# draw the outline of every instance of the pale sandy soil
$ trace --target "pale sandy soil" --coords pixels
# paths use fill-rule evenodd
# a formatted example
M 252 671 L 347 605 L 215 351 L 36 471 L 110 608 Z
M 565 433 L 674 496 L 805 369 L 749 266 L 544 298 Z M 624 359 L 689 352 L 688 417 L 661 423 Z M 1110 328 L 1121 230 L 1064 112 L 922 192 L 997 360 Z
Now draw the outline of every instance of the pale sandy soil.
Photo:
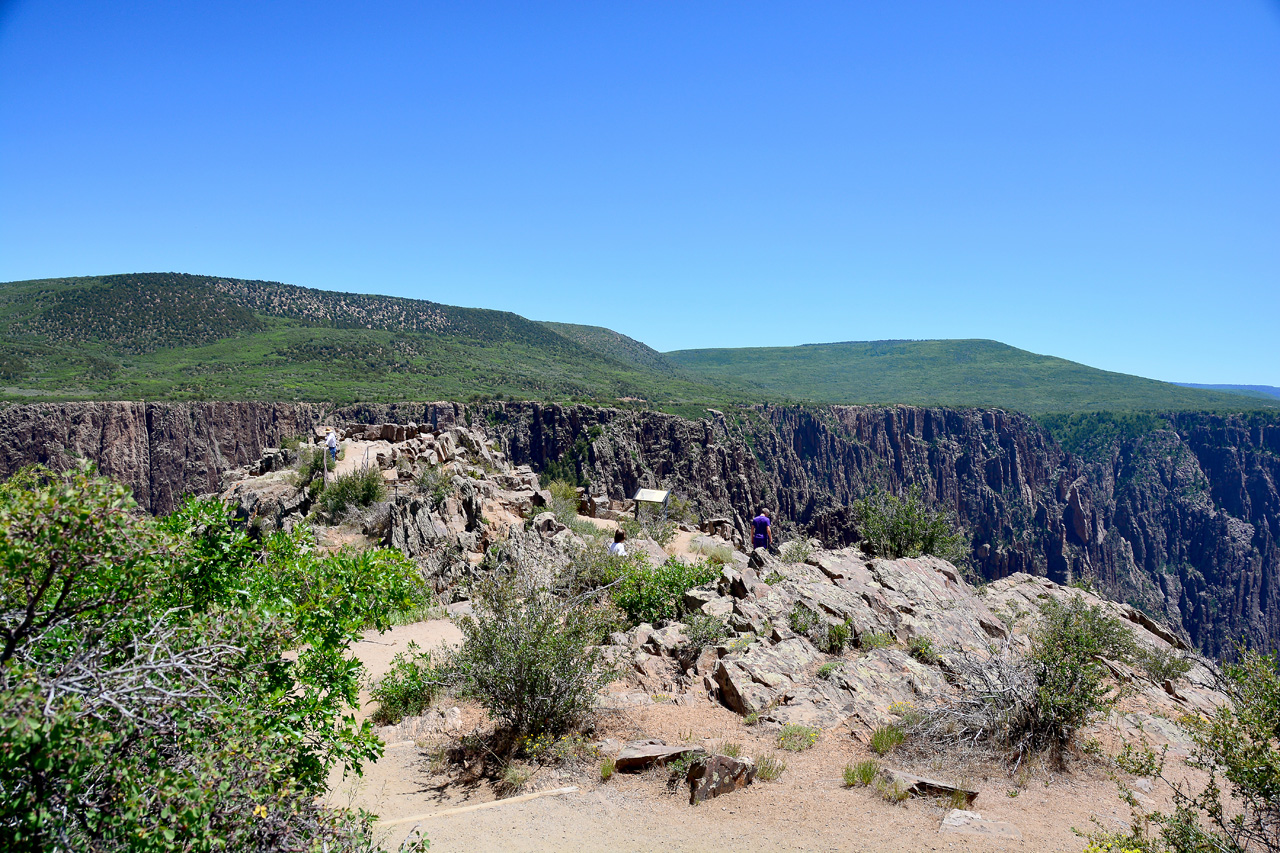
M 1080 851 L 1085 843 L 1071 829 L 1093 830 L 1092 816 L 1117 829 L 1127 824 L 1129 812 L 1102 766 L 1075 766 L 1067 776 L 1036 767 L 1020 786 L 999 766 L 890 758 L 885 763 L 952 782 L 965 782 L 981 792 L 971 808 L 989 819 L 1011 823 L 1022 833 L 1022 842 L 939 832 L 946 807 L 934 800 L 912 799 L 898 806 L 887 804 L 870 788 L 843 789 L 840 774 L 846 764 L 872 756 L 865 746 L 840 729 L 824 732 L 816 747 L 799 754 L 777 751 L 772 730 L 745 726 L 737 715 L 709 701 L 690 706 L 663 703 L 601 711 L 593 739 L 620 742 L 645 736 L 710 745 L 729 741 L 740 745 L 745 756 L 780 755 L 788 764 L 780 780 L 750 787 L 692 808 L 685 785 L 672 793 L 657 770 L 637 775 L 616 774 L 608 783 L 600 783 L 597 757 L 572 768 L 543 768 L 521 793 L 577 785 L 580 791 L 461 814 L 434 816 L 445 809 L 497 800 L 489 782 L 460 783 L 430 760 L 448 736 L 392 740 L 383 759 L 366 769 L 364 778 L 335 779 L 331 802 L 367 808 L 380 815 L 387 842 L 396 843 L 415 823 L 387 824 L 402 818 L 425 815 L 417 824 L 431 840 L 431 851 L 766 851 L 915 851 L 948 850 L 997 851 Z M 437 621 L 399 628 L 361 643 L 356 652 L 377 676 L 411 637 L 424 647 L 458 640 L 455 626 Z M 464 731 L 485 725 L 482 710 L 462 704 Z M 1167 808 L 1168 800 L 1158 785 L 1143 805 Z M 1187 772 L 1180 762 L 1171 761 L 1175 775 Z

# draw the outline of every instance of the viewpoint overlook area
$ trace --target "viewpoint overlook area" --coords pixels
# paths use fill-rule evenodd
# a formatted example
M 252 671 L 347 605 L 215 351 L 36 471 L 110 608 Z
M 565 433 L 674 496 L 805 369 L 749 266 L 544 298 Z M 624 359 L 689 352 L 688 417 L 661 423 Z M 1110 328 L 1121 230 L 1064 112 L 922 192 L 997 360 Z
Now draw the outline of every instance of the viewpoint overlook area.
M 0 356 L 8 401 L 0 409 L 0 479 L 35 463 L 66 472 L 86 458 L 157 518 L 187 511 L 193 495 L 223 507 L 246 543 L 305 534 L 320 554 L 394 552 L 406 558 L 432 601 L 389 632 L 367 631 L 345 647 L 363 672 L 353 718 L 386 748 L 361 778 L 343 774 L 349 760 L 330 760 L 321 804 L 369 809 L 392 844 L 417 827 L 445 849 L 737 850 L 750 838 L 770 849 L 842 849 L 853 826 L 873 849 L 1080 850 L 1076 829 L 1122 830 L 1130 814 L 1111 777 L 1119 766 L 1139 807 L 1170 810 L 1176 799 L 1130 762 L 1134 749 L 1165 753 L 1164 780 L 1203 786 L 1197 741 L 1177 721 L 1209 718 L 1228 703 L 1221 666 L 1247 648 L 1280 647 L 1280 413 L 1265 392 L 1193 389 L 1100 371 L 985 341 L 897 341 L 790 348 L 659 353 L 611 329 L 527 320 L 512 314 L 228 279 L 166 274 L 0 284 Z M 529 568 L 579 594 L 612 595 L 619 622 L 587 644 L 610 675 L 589 698 L 590 727 L 538 746 L 522 741 L 495 765 L 491 712 L 471 694 L 430 691 L 427 704 L 394 713 L 385 686 L 405 674 L 405 654 L 464 655 L 486 581 Z M 1010 765 L 979 750 L 950 750 L 938 715 L 969 713 L 965 699 L 1038 653 L 1047 624 L 1067 612 L 1089 613 L 1127 638 L 1087 659 L 1105 680 L 1107 700 L 1072 736 L 1070 762 L 1030 753 Z M 953 531 L 948 557 L 877 553 L 864 503 L 875 495 L 913 501 Z M 680 586 L 662 606 L 617 592 L 650 570 Z M 595 565 L 616 532 L 624 530 L 637 575 Z M 646 517 L 631 499 L 641 487 L 671 491 L 670 517 Z M 770 506 L 779 549 L 751 549 L 752 515 Z M 439 392 L 455 401 L 407 402 L 411 391 Z M 358 479 L 369 497 L 335 498 Z

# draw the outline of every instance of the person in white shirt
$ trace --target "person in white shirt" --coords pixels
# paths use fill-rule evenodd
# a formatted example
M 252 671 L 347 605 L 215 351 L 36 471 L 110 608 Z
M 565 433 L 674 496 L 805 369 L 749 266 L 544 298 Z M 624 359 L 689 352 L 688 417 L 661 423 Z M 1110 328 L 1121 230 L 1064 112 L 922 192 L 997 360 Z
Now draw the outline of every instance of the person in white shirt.
M 338 440 L 335 431 L 330 427 L 326 439 L 326 446 L 331 457 L 336 461 L 338 449 Z
M 624 543 L 626 536 L 625 531 L 620 528 L 615 532 L 613 542 L 608 549 L 609 556 L 626 556 L 626 549 Z

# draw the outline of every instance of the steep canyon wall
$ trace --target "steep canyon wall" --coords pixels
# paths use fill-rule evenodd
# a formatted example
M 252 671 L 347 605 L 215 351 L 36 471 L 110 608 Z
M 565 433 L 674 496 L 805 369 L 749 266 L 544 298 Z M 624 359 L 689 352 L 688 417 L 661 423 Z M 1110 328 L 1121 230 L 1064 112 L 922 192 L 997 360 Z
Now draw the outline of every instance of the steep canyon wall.
M 966 528 L 972 539 L 975 570 L 989 580 L 1023 570 L 1062 582 L 1088 578 L 1113 597 L 1128 600 L 1185 632 L 1195 645 L 1212 654 L 1228 653 L 1237 637 L 1272 649 L 1280 646 L 1280 424 L 1275 417 L 1181 413 L 1160 420 L 1158 428 L 1095 450 L 1086 459 L 1068 454 L 1030 417 L 1005 411 L 905 407 L 761 407 L 693 420 L 652 412 L 534 403 L 361 405 L 329 412 L 308 403 L 119 403 L 16 404 L 0 409 L 0 476 L 32 461 L 63 465 L 79 454 L 132 488 L 140 503 L 156 514 L 172 510 L 182 494 L 216 491 L 226 470 L 250 464 L 283 438 L 308 431 L 323 417 L 366 423 L 410 421 L 442 427 L 465 422 L 499 437 L 513 461 L 540 470 L 555 461 L 570 461 L 598 494 L 625 499 L 639 486 L 668 486 L 694 501 L 703 517 L 726 516 L 741 530 L 756 503 L 775 505 L 788 532 L 812 534 L 832 546 L 857 540 L 848 502 L 876 486 L 897 492 L 915 483 Z

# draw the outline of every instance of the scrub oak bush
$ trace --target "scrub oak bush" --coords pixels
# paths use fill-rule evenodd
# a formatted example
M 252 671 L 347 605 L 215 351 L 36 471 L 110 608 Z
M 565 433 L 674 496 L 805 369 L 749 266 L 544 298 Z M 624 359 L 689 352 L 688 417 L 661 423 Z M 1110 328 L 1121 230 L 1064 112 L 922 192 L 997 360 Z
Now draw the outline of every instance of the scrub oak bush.
M 1013 653 L 1007 642 L 1004 647 L 986 656 L 957 650 L 951 663 L 952 679 L 960 689 L 945 705 L 923 712 L 910 728 L 927 741 L 952 744 L 964 742 L 984 744 L 1007 755 L 1016 769 L 1030 754 L 1045 752 L 1061 763 L 1081 727 L 1112 705 L 1104 680 L 1107 672 L 1097 657 L 1128 659 L 1134 642 L 1130 631 L 1103 607 L 1089 604 L 1077 595 L 1064 604 L 1051 600 L 1042 606 L 1042 621 L 1033 634 L 1030 652 L 1024 656 Z
M 929 508 L 924 502 L 920 486 L 912 486 L 903 498 L 878 490 L 853 502 L 853 510 L 865 549 L 877 556 L 889 558 L 913 557 L 925 554 L 936 555 L 959 566 L 969 561 L 967 541 L 963 533 L 955 531 L 945 513 Z
M 515 568 L 483 579 L 473 587 L 473 613 L 459 623 L 465 639 L 449 665 L 458 694 L 478 700 L 516 743 L 525 738 L 566 733 L 586 717 L 597 694 L 613 677 L 596 643 L 604 632 L 601 611 L 592 597 L 563 598 L 537 582 L 529 568 Z
M 349 509 L 367 507 L 374 503 L 386 499 L 386 486 L 379 468 L 370 467 L 339 476 L 322 491 L 317 499 L 318 508 L 332 520 L 339 520 Z
M 626 572 L 621 575 L 611 591 L 611 599 L 635 625 L 644 622 L 655 623 L 660 620 L 678 618 L 685 610 L 683 596 L 686 591 L 715 579 L 719 573 L 716 567 L 702 562 L 687 565 L 673 557 L 655 567 L 641 560 L 626 565 Z
M 221 849 L 366 851 L 374 849 L 371 817 L 319 804 L 328 769 L 340 762 L 357 769 L 382 751 L 370 725 L 353 719 L 360 667 L 344 654 L 365 623 L 378 624 L 399 594 L 375 567 L 377 559 L 317 558 L 302 532 L 251 545 L 223 527 L 231 516 L 222 508 L 188 502 L 179 518 L 160 524 L 139 512 L 124 488 L 98 476 L 87 466 L 62 474 L 28 472 L 25 487 L 0 487 L 0 740 L 0 849 L 19 851 L 61 849 L 176 851 Z M 304 647 L 293 663 L 283 652 Z
M 429 708 L 443 685 L 443 680 L 429 653 L 421 651 L 415 642 L 409 641 L 405 652 L 398 653 L 392 660 L 388 672 L 370 691 L 371 698 L 379 704 L 371 718 L 377 725 L 389 725 L 397 723 L 405 717 L 419 715 Z

